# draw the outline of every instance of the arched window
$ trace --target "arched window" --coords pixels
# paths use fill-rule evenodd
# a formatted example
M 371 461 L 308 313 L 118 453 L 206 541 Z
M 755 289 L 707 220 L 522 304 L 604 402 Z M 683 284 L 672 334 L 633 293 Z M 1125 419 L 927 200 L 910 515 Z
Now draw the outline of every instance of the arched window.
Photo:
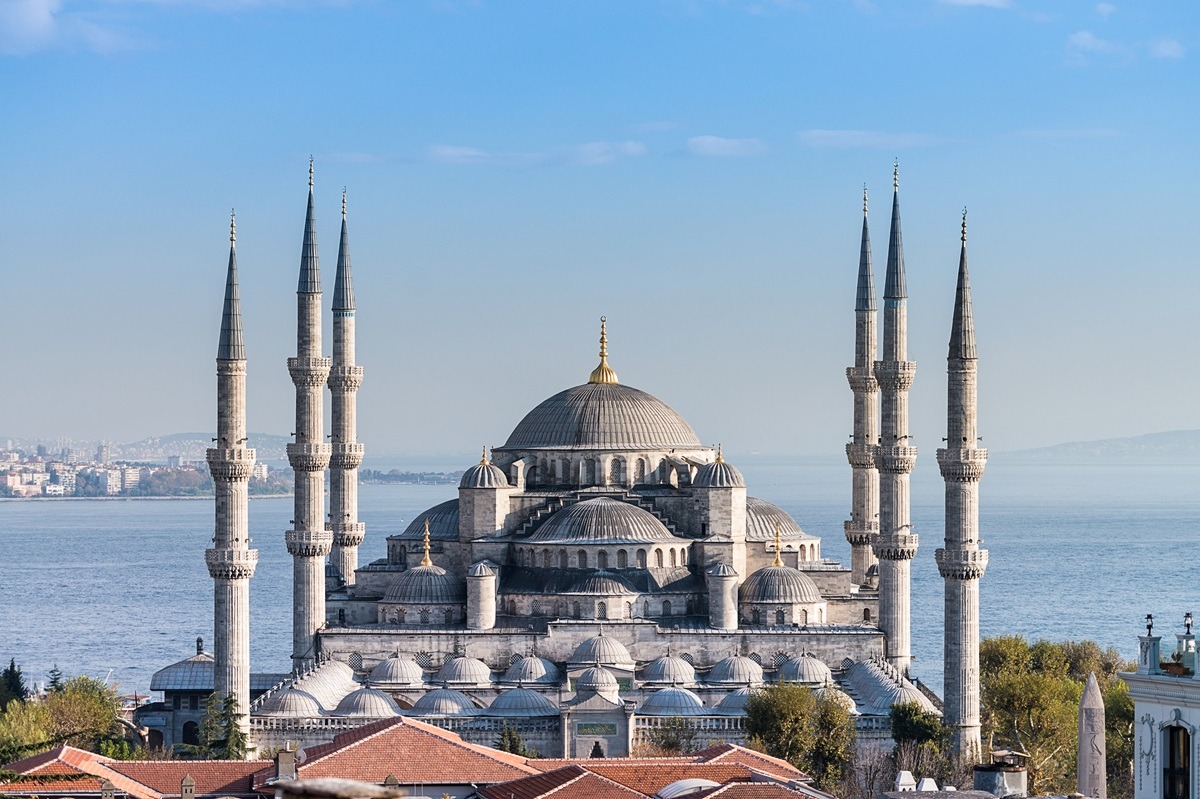
M 751 613 L 751 620 L 752 624 L 757 625 L 761 623 L 761 615 L 759 609 L 754 608 Z
M 650 603 L 647 600 L 644 604 L 644 617 L 649 618 L 651 615 Z
M 183 731 L 183 743 L 186 745 L 192 745 L 194 746 L 199 744 L 199 725 L 193 721 L 189 721 L 184 724 Z
M 778 626 L 782 626 L 786 623 L 785 620 L 785 614 L 784 610 L 780 609 L 776 611 L 775 617 L 775 624 Z
M 671 604 L 669 600 L 664 600 L 662 604 L 662 616 L 670 616 L 672 612 L 672 608 Z
M 863 608 L 863 622 L 871 622 L 871 612 L 870 608 Z
M 608 619 L 607 611 L 607 607 L 604 601 L 597 602 L 596 613 L 597 619 L 604 620 Z
M 542 611 L 541 604 L 540 600 L 534 599 L 531 604 L 531 615 L 536 616 L 542 616 Z
M 396 612 L 394 617 L 394 621 L 399 624 L 406 624 L 406 610 L 402 608 Z
M 695 603 L 692 598 L 688 598 L 686 602 L 686 615 L 690 616 L 695 614 Z
M 1171 726 L 1164 729 L 1165 746 L 1163 770 L 1163 799 L 1189 799 L 1191 794 L 1190 763 L 1190 734 L 1186 728 L 1179 726 Z
M 647 554 L 645 549 L 639 549 L 636 553 L 636 558 L 637 568 L 641 569 L 645 569 L 647 565 Z
M 403 564 L 407 563 L 407 546 L 400 546 L 398 552 L 398 563 Z
M 444 621 L 447 626 L 453 624 L 454 619 L 454 615 L 452 609 L 447 608 L 444 612 Z
M 559 568 L 565 569 L 569 567 L 569 556 L 566 550 L 561 550 L 559 553 Z
M 670 551 L 670 556 L 669 558 L 671 567 L 677 567 L 677 555 L 676 551 L 673 547 Z
M 588 560 L 586 551 L 582 550 L 578 550 L 577 557 L 578 567 L 585 570 L 588 566 Z
M 579 602 L 574 602 L 572 608 L 573 616 L 575 619 L 579 619 L 582 617 L 582 613 L 581 606 Z
M 640 483 L 645 480 L 646 472 L 646 461 L 639 457 L 636 462 L 635 475 L 636 482 Z
M 564 601 L 559 600 L 555 602 L 554 609 L 554 614 L 557 618 L 561 618 L 565 616 L 566 609 L 566 605 Z
M 633 604 L 630 602 L 626 602 L 624 606 L 624 619 L 632 619 L 633 615 Z
M 597 564 L 599 569 L 608 569 L 608 555 L 607 551 L 602 550 L 597 553 Z
M 585 468 L 584 480 L 586 485 L 596 485 L 598 481 L 597 478 L 597 461 L 594 459 L 587 459 L 584 464 Z
M 623 550 L 619 550 L 617 554 L 617 566 L 620 570 L 628 567 L 628 558 L 627 551 Z
M 614 457 L 610 463 L 609 478 L 610 484 L 619 485 L 624 484 L 624 460 L 619 457 Z
M 538 468 L 536 474 L 542 481 L 548 484 L 553 484 L 553 475 L 548 468 L 547 460 L 543 458 L 539 462 Z
M 420 612 L 420 624 L 429 624 L 429 609 L 422 609 Z
M 659 462 L 656 472 L 656 482 L 661 484 L 668 482 L 668 461 L 663 457 Z
M 799 561 L 808 561 L 807 549 L 809 549 L 805 546 L 801 546 L 799 549 Z
M 552 565 L 552 558 L 551 553 L 549 549 L 543 549 L 543 568 L 550 568 Z
M 655 550 L 655 561 L 656 567 L 663 568 L 663 554 L 662 550 Z
M 801 610 L 801 622 L 804 626 L 808 624 L 808 610 Z
M 687 548 L 680 548 L 680 565 L 686 566 L 688 562 Z

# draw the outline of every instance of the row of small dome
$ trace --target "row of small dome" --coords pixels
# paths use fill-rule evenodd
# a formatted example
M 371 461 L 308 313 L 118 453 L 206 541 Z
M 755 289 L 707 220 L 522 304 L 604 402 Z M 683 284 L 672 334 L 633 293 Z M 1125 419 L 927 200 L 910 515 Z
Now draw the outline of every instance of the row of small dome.
M 719 452 L 715 461 L 701 465 L 696 471 L 691 481 L 691 487 L 708 488 L 746 488 L 745 480 L 740 471 L 724 460 Z M 511 487 L 508 477 L 503 470 L 489 461 L 485 454 L 480 462 L 465 471 L 460 481 L 460 488 L 477 489 L 498 489 Z

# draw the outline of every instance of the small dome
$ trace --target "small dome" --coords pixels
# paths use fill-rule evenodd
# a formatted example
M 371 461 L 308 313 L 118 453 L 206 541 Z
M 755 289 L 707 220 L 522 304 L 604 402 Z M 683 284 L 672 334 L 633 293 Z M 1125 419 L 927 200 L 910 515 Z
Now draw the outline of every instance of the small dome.
M 412 567 L 400 573 L 394 580 L 383 598 L 384 603 L 416 605 L 437 604 L 463 604 L 466 600 L 466 589 L 464 583 L 444 569 L 435 565 Z
M 589 690 L 599 692 L 610 691 L 615 692 L 619 686 L 618 682 L 614 675 L 603 667 L 591 667 L 581 672 L 577 679 L 576 685 L 578 690 Z
M 294 687 L 289 687 L 270 699 L 262 710 L 262 714 L 271 717 L 306 718 L 317 717 L 321 715 L 321 708 L 317 700 L 310 693 Z
M 906 679 L 902 679 L 901 683 L 892 690 L 892 704 L 909 703 L 914 703 L 920 706 L 922 710 L 928 713 L 938 713 L 937 709 L 926 695 L 911 682 Z
M 743 687 L 727 694 L 718 704 L 714 710 L 718 713 L 732 715 L 741 715 L 745 714 L 747 704 L 752 694 L 752 689 L 748 687 Z
M 400 708 L 385 692 L 369 687 L 364 687 L 352 692 L 342 699 L 333 713 L 338 716 L 362 718 L 380 718 L 400 716 Z
M 381 662 L 373 668 L 370 674 L 370 682 L 375 685 L 392 686 L 422 684 L 424 675 L 421 668 L 415 661 L 396 655 Z
M 655 794 L 656 799 L 675 799 L 712 788 L 720 787 L 720 783 L 701 778 L 687 778 L 678 780 L 663 787 Z
M 505 691 L 498 696 L 485 711 L 489 715 L 512 717 L 558 716 L 559 711 L 555 704 L 544 695 L 532 690 L 523 688 L 514 688 Z
M 818 698 L 825 699 L 833 702 L 847 710 L 850 714 L 854 715 L 858 714 L 857 706 L 853 698 L 833 684 L 829 683 L 819 688 L 817 688 L 815 692 Z
M 484 561 L 480 561 L 472 565 L 468 573 L 468 577 L 491 577 L 495 576 L 496 572 L 488 562 Z
M 759 542 L 774 541 L 775 530 L 778 525 L 783 540 L 809 539 L 816 540 L 816 538 L 805 533 L 788 513 L 772 503 L 749 496 L 746 501 L 746 541 Z
M 741 656 L 732 656 L 717 662 L 712 668 L 704 681 L 710 684 L 743 685 L 763 685 L 763 670 L 760 664 L 750 658 Z
M 556 665 L 550 661 L 539 657 L 531 656 L 525 656 L 512 663 L 502 678 L 502 682 L 517 683 L 531 683 L 554 684 L 561 682 L 561 673 Z
M 477 715 L 481 712 L 466 695 L 456 690 L 445 688 L 440 688 L 430 691 L 416 701 L 411 710 L 412 715 L 458 716 Z
M 635 665 L 628 649 L 619 641 L 602 633 L 580 643 L 572 655 L 568 660 L 568 664 L 597 664 L 605 666 L 613 666 L 625 669 L 632 670 Z
M 491 683 L 492 679 L 490 668 L 482 661 L 474 658 L 464 657 L 456 657 L 447 661 L 438 672 L 435 679 L 437 682 L 474 685 Z
M 813 580 L 799 570 L 784 566 L 768 566 L 753 572 L 739 590 L 740 601 L 744 603 L 773 603 L 802 604 L 823 602 L 820 592 Z
M 585 594 L 597 596 L 630 595 L 639 593 L 616 573 L 604 570 L 596 570 L 586 574 L 570 586 L 565 593 Z
M 693 487 L 708 488 L 746 488 L 746 482 L 740 471 L 725 461 L 719 453 L 716 461 L 702 465 L 697 471 L 692 481 Z
M 719 563 L 708 570 L 708 574 L 717 577 L 737 577 L 738 575 L 736 571 L 731 565 L 724 563 Z
M 832 672 L 826 664 L 810 654 L 805 654 L 798 656 L 793 656 L 779 667 L 779 682 L 796 682 L 814 685 L 823 685 L 832 679 Z
M 696 682 L 696 674 L 692 664 L 680 657 L 667 655 L 656 659 L 645 668 L 642 679 L 645 683 L 661 683 L 683 685 L 690 685 Z
M 662 716 L 704 715 L 706 711 L 700 698 L 693 692 L 684 688 L 674 687 L 667 687 L 654 692 L 646 699 L 636 712 L 641 715 Z
M 529 542 L 585 544 L 626 544 L 683 541 L 674 536 L 656 516 L 636 505 L 607 497 L 599 497 L 570 504 L 548 517 L 528 538 Z
M 360 687 L 354 678 L 354 672 L 347 663 L 335 660 L 330 660 L 321 663 L 306 672 L 293 683 L 293 688 L 300 689 L 314 698 L 320 705 L 323 710 L 333 710 L 344 696 Z
M 424 522 L 428 518 L 431 540 L 438 541 L 457 541 L 459 533 L 459 502 L 457 498 L 436 505 L 416 516 L 403 532 L 396 536 L 389 536 L 389 538 L 420 541 L 424 538 Z
M 473 489 L 493 489 L 510 487 L 507 477 L 503 470 L 489 462 L 486 459 L 466 470 L 460 481 L 460 488 Z

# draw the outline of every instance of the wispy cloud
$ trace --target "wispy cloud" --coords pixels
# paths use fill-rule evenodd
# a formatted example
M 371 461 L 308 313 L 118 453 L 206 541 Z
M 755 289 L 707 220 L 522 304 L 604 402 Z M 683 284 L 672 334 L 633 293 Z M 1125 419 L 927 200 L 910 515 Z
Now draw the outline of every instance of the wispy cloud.
M 709 135 L 690 137 L 686 143 L 687 151 L 693 155 L 705 157 L 744 157 L 760 155 L 766 152 L 766 146 L 761 140 L 754 138 L 744 138 L 738 139 Z
M 1154 58 L 1175 59 L 1180 59 L 1184 57 L 1185 53 L 1185 48 L 1179 41 L 1172 38 L 1163 38 L 1150 41 L 1146 44 L 1146 48 L 1149 55 Z
M 102 25 L 83 13 L 64 11 L 61 0 L 0 0 L 0 53 L 11 55 L 26 55 L 58 47 L 82 48 L 102 53 L 126 49 L 135 46 L 134 41 L 116 29 Z
M 428 149 L 428 158 L 435 163 L 511 167 L 528 167 L 558 164 L 568 164 L 588 166 L 610 164 L 625 158 L 645 155 L 647 150 L 644 144 L 637 141 L 599 141 L 542 151 L 516 152 L 493 152 L 474 147 L 436 144 Z
M 1097 14 L 1103 19 L 1107 20 L 1109 16 L 1116 12 L 1117 8 L 1114 4 L 1106 2 L 1101 2 L 1096 5 L 1095 9 Z
M 864 130 L 828 129 L 812 129 L 799 132 L 797 136 L 802 144 L 815 148 L 848 149 L 899 149 L 926 146 L 937 143 L 942 140 L 937 137 L 921 133 L 900 133 Z
M 941 4 L 946 5 L 966 7 L 982 7 L 1002 9 L 1012 8 L 1012 4 L 1011 0 L 938 0 Z
M 1069 36 L 1066 43 L 1067 51 L 1078 54 L 1109 54 L 1117 52 L 1119 48 L 1114 43 L 1098 37 L 1089 30 L 1081 30 Z

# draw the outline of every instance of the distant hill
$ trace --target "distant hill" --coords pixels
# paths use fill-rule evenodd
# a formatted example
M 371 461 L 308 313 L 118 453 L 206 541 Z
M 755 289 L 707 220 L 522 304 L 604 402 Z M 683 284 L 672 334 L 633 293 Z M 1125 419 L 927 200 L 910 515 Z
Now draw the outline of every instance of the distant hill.
M 1032 460 L 1081 461 L 1093 460 L 1104 461 L 1153 462 L 1167 461 L 1171 462 L 1194 461 L 1200 462 L 1200 430 L 1176 430 L 1130 437 L 1066 443 L 1040 448 L 995 453 L 1005 458 Z
M 185 461 L 204 461 L 206 448 L 213 446 L 212 440 L 215 434 L 209 433 L 178 433 L 161 436 L 156 436 L 124 444 L 110 444 L 110 454 L 113 459 L 136 461 L 165 461 L 169 456 L 178 455 Z M 246 445 L 255 449 L 257 458 L 260 462 L 286 459 L 286 446 L 291 437 L 251 432 Z

